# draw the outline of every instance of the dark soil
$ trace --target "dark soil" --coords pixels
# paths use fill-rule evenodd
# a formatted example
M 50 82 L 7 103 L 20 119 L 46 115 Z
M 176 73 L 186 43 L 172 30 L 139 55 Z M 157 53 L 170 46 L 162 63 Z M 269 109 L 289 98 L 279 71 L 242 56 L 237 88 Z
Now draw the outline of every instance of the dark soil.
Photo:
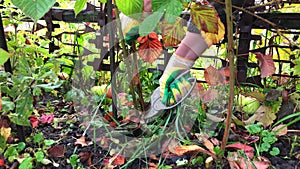
M 22 153 L 26 152 L 34 156 L 35 151 L 41 146 L 32 142 L 32 133 L 43 133 L 44 139 L 49 139 L 57 141 L 56 143 L 46 150 L 47 154 L 44 156 L 48 159 L 60 165 L 55 168 L 52 163 L 48 165 L 34 164 L 35 168 L 42 169 L 50 169 L 54 168 L 65 169 L 71 169 L 72 167 L 68 161 L 76 148 L 77 146 L 76 154 L 78 154 L 80 161 L 79 165 L 85 168 L 103 168 L 105 165 L 105 161 L 112 157 L 109 154 L 107 147 L 103 148 L 103 144 L 99 141 L 95 142 L 98 144 L 91 144 L 87 146 L 75 145 L 76 140 L 83 136 L 84 128 L 74 108 L 72 103 L 59 101 L 59 102 L 55 99 L 50 99 L 46 100 L 43 100 L 43 104 L 38 106 L 42 107 L 50 101 L 55 108 L 54 112 L 55 118 L 66 118 L 66 120 L 59 121 L 55 125 L 53 121 L 51 124 L 40 124 L 37 128 L 33 129 L 30 127 L 25 127 L 26 138 L 31 138 L 26 144 L 26 148 Z M 273 146 L 280 148 L 280 154 L 276 156 L 272 156 L 268 153 L 263 153 L 262 155 L 271 161 L 273 168 L 280 169 L 300 169 L 300 163 L 296 156 L 300 154 L 300 147 L 293 141 L 296 137 L 296 133 L 290 133 L 287 135 L 279 137 L 277 142 Z M 163 164 L 171 166 L 175 169 L 183 168 L 192 169 L 205 168 L 204 164 L 190 164 L 191 160 L 195 158 L 195 154 L 186 154 L 181 156 L 175 156 L 173 155 L 165 158 Z M 131 169 L 138 169 L 145 168 L 148 164 L 145 162 L 158 164 L 160 156 L 158 154 L 156 158 L 142 159 L 136 159 L 126 168 Z M 62 145 L 65 151 L 62 156 L 57 155 L 49 150 L 57 145 Z M 7 166 L 0 167 L 0 169 L 10 168 L 11 169 L 18 168 L 18 161 L 10 162 L 5 158 L 5 163 Z M 176 165 L 176 161 L 185 159 L 189 161 L 189 163 L 183 167 L 179 167 Z M 93 136 L 90 133 L 84 136 L 87 142 L 93 140 Z M 220 168 L 230 168 L 228 163 L 225 159 Z M 292 127 L 299 129 L 299 122 Z M 208 156 L 203 154 L 197 154 L 203 156 L 204 161 Z M 16 128 L 11 124 L 13 132 L 16 132 Z M 213 164 L 210 168 L 217 168 L 217 164 Z M 16 143 L 19 141 L 15 138 L 11 143 Z M 219 138 L 223 135 L 221 130 L 219 132 Z M 3 158 L 3 154 L 1 154 L 0 158 Z M 115 167 L 120 169 L 121 166 Z

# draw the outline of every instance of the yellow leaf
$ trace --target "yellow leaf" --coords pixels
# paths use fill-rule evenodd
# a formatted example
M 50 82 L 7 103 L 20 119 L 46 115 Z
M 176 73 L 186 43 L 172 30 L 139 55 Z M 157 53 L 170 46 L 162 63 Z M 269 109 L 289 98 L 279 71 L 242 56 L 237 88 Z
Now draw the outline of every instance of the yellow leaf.
M 4 138 L 6 142 L 7 140 L 11 134 L 11 128 L 10 127 L 6 128 L 5 127 L 1 127 L 0 132 L 0 133 Z

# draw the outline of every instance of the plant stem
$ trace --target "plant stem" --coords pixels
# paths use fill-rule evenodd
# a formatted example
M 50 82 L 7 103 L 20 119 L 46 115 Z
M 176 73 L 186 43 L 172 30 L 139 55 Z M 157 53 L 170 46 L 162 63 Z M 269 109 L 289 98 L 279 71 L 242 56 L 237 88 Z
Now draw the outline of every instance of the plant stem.
M 118 117 L 117 116 L 117 104 L 116 87 L 116 79 L 114 75 L 116 68 L 115 62 L 114 43 L 115 33 L 113 27 L 112 20 L 113 22 L 112 9 L 112 0 L 107 0 L 107 8 L 108 24 L 109 42 L 109 50 L 110 62 L 111 80 L 112 98 L 112 110 L 114 118 Z
M 234 51 L 233 32 L 232 24 L 233 26 L 232 13 L 232 1 L 230 0 L 225 0 L 226 10 L 225 8 L 226 13 L 227 29 L 227 36 L 228 40 L 227 47 L 227 54 L 229 58 L 229 64 L 230 74 L 229 83 L 230 89 L 228 106 L 227 111 L 227 115 L 225 123 L 225 129 L 223 139 L 222 138 L 221 150 L 224 151 L 227 143 L 230 129 L 231 120 L 233 108 L 234 95 L 235 75 L 234 55 Z

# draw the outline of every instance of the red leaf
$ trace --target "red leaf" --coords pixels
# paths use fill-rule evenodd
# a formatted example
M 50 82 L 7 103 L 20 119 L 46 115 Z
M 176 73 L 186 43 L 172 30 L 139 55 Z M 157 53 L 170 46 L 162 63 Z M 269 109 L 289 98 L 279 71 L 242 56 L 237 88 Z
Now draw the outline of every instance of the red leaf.
M 81 162 L 83 163 L 88 160 L 91 156 L 91 153 L 89 152 L 80 152 L 78 155 Z
M 5 166 L 5 163 L 4 158 L 0 158 L 0 165 L 1 167 Z
M 256 56 L 256 57 L 259 61 L 259 65 L 261 72 L 261 78 L 266 78 L 264 77 L 270 76 L 275 73 L 276 68 L 274 62 L 273 57 L 272 59 L 272 55 L 268 54 L 270 55 L 265 55 L 259 52 L 253 54 L 257 55 Z
M 55 145 L 48 149 L 48 152 L 49 156 L 54 157 L 63 157 L 65 152 L 66 151 L 64 146 L 62 145 Z
M 204 71 L 204 75 L 206 82 L 212 86 L 215 86 L 223 82 L 224 81 L 222 76 L 218 70 L 212 66 L 207 67 Z
M 119 166 L 124 164 L 125 162 L 125 158 L 121 155 L 114 154 L 112 158 L 113 161 L 113 165 L 115 165 Z
M 245 154 L 249 157 L 248 158 L 252 159 L 254 155 L 254 148 L 250 146 L 240 143 L 236 143 L 228 145 L 227 144 L 226 148 L 235 148 L 240 150 L 244 150 Z
M 177 46 L 181 42 L 185 35 L 186 31 L 184 30 L 183 23 L 183 19 L 181 18 L 177 18 L 174 24 L 170 24 L 166 22 L 163 23 L 162 37 L 163 39 L 164 45 L 165 47 L 172 46 L 170 47 Z
M 49 124 L 53 121 L 54 117 L 54 115 L 52 114 L 43 114 L 42 117 L 39 118 L 39 121 L 44 124 Z
M 205 93 L 204 91 L 203 98 L 203 103 L 207 103 L 214 100 L 215 99 L 219 97 L 219 95 L 218 90 L 213 88 L 209 88 Z
M 240 143 L 233 143 L 235 144 L 230 144 L 225 147 L 228 148 L 235 148 L 240 150 L 244 150 L 246 152 L 251 152 L 252 151 L 253 153 L 254 149 L 254 148 L 250 146 Z
M 158 36 L 156 33 L 152 32 L 149 35 L 140 37 L 138 38 L 138 42 L 140 43 L 138 51 L 140 57 L 147 62 L 151 63 L 153 62 L 161 55 L 162 51 L 162 45 L 158 38 Z
M 39 122 L 36 116 L 32 115 L 30 116 L 30 120 L 32 127 L 33 128 L 34 128 L 38 126 Z

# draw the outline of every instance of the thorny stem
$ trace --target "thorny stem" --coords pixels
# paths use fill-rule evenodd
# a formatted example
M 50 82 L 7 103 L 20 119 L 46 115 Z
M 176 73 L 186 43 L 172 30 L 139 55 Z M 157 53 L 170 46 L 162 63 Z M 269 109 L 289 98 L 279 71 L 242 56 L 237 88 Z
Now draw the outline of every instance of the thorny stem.
M 232 1 L 230 0 L 225 0 L 225 2 L 226 10 L 225 8 L 226 14 L 227 28 L 228 32 L 227 36 L 228 40 L 227 47 L 227 54 L 229 58 L 229 63 L 230 75 L 229 82 L 230 90 L 229 97 L 229 101 L 227 113 L 224 135 L 222 140 L 221 149 L 223 151 L 225 151 L 225 149 L 228 139 L 230 128 L 232 114 L 233 108 L 234 92 L 235 78 L 235 74 L 234 55 L 234 51 L 233 30 L 232 26 L 233 22 L 232 17 Z

